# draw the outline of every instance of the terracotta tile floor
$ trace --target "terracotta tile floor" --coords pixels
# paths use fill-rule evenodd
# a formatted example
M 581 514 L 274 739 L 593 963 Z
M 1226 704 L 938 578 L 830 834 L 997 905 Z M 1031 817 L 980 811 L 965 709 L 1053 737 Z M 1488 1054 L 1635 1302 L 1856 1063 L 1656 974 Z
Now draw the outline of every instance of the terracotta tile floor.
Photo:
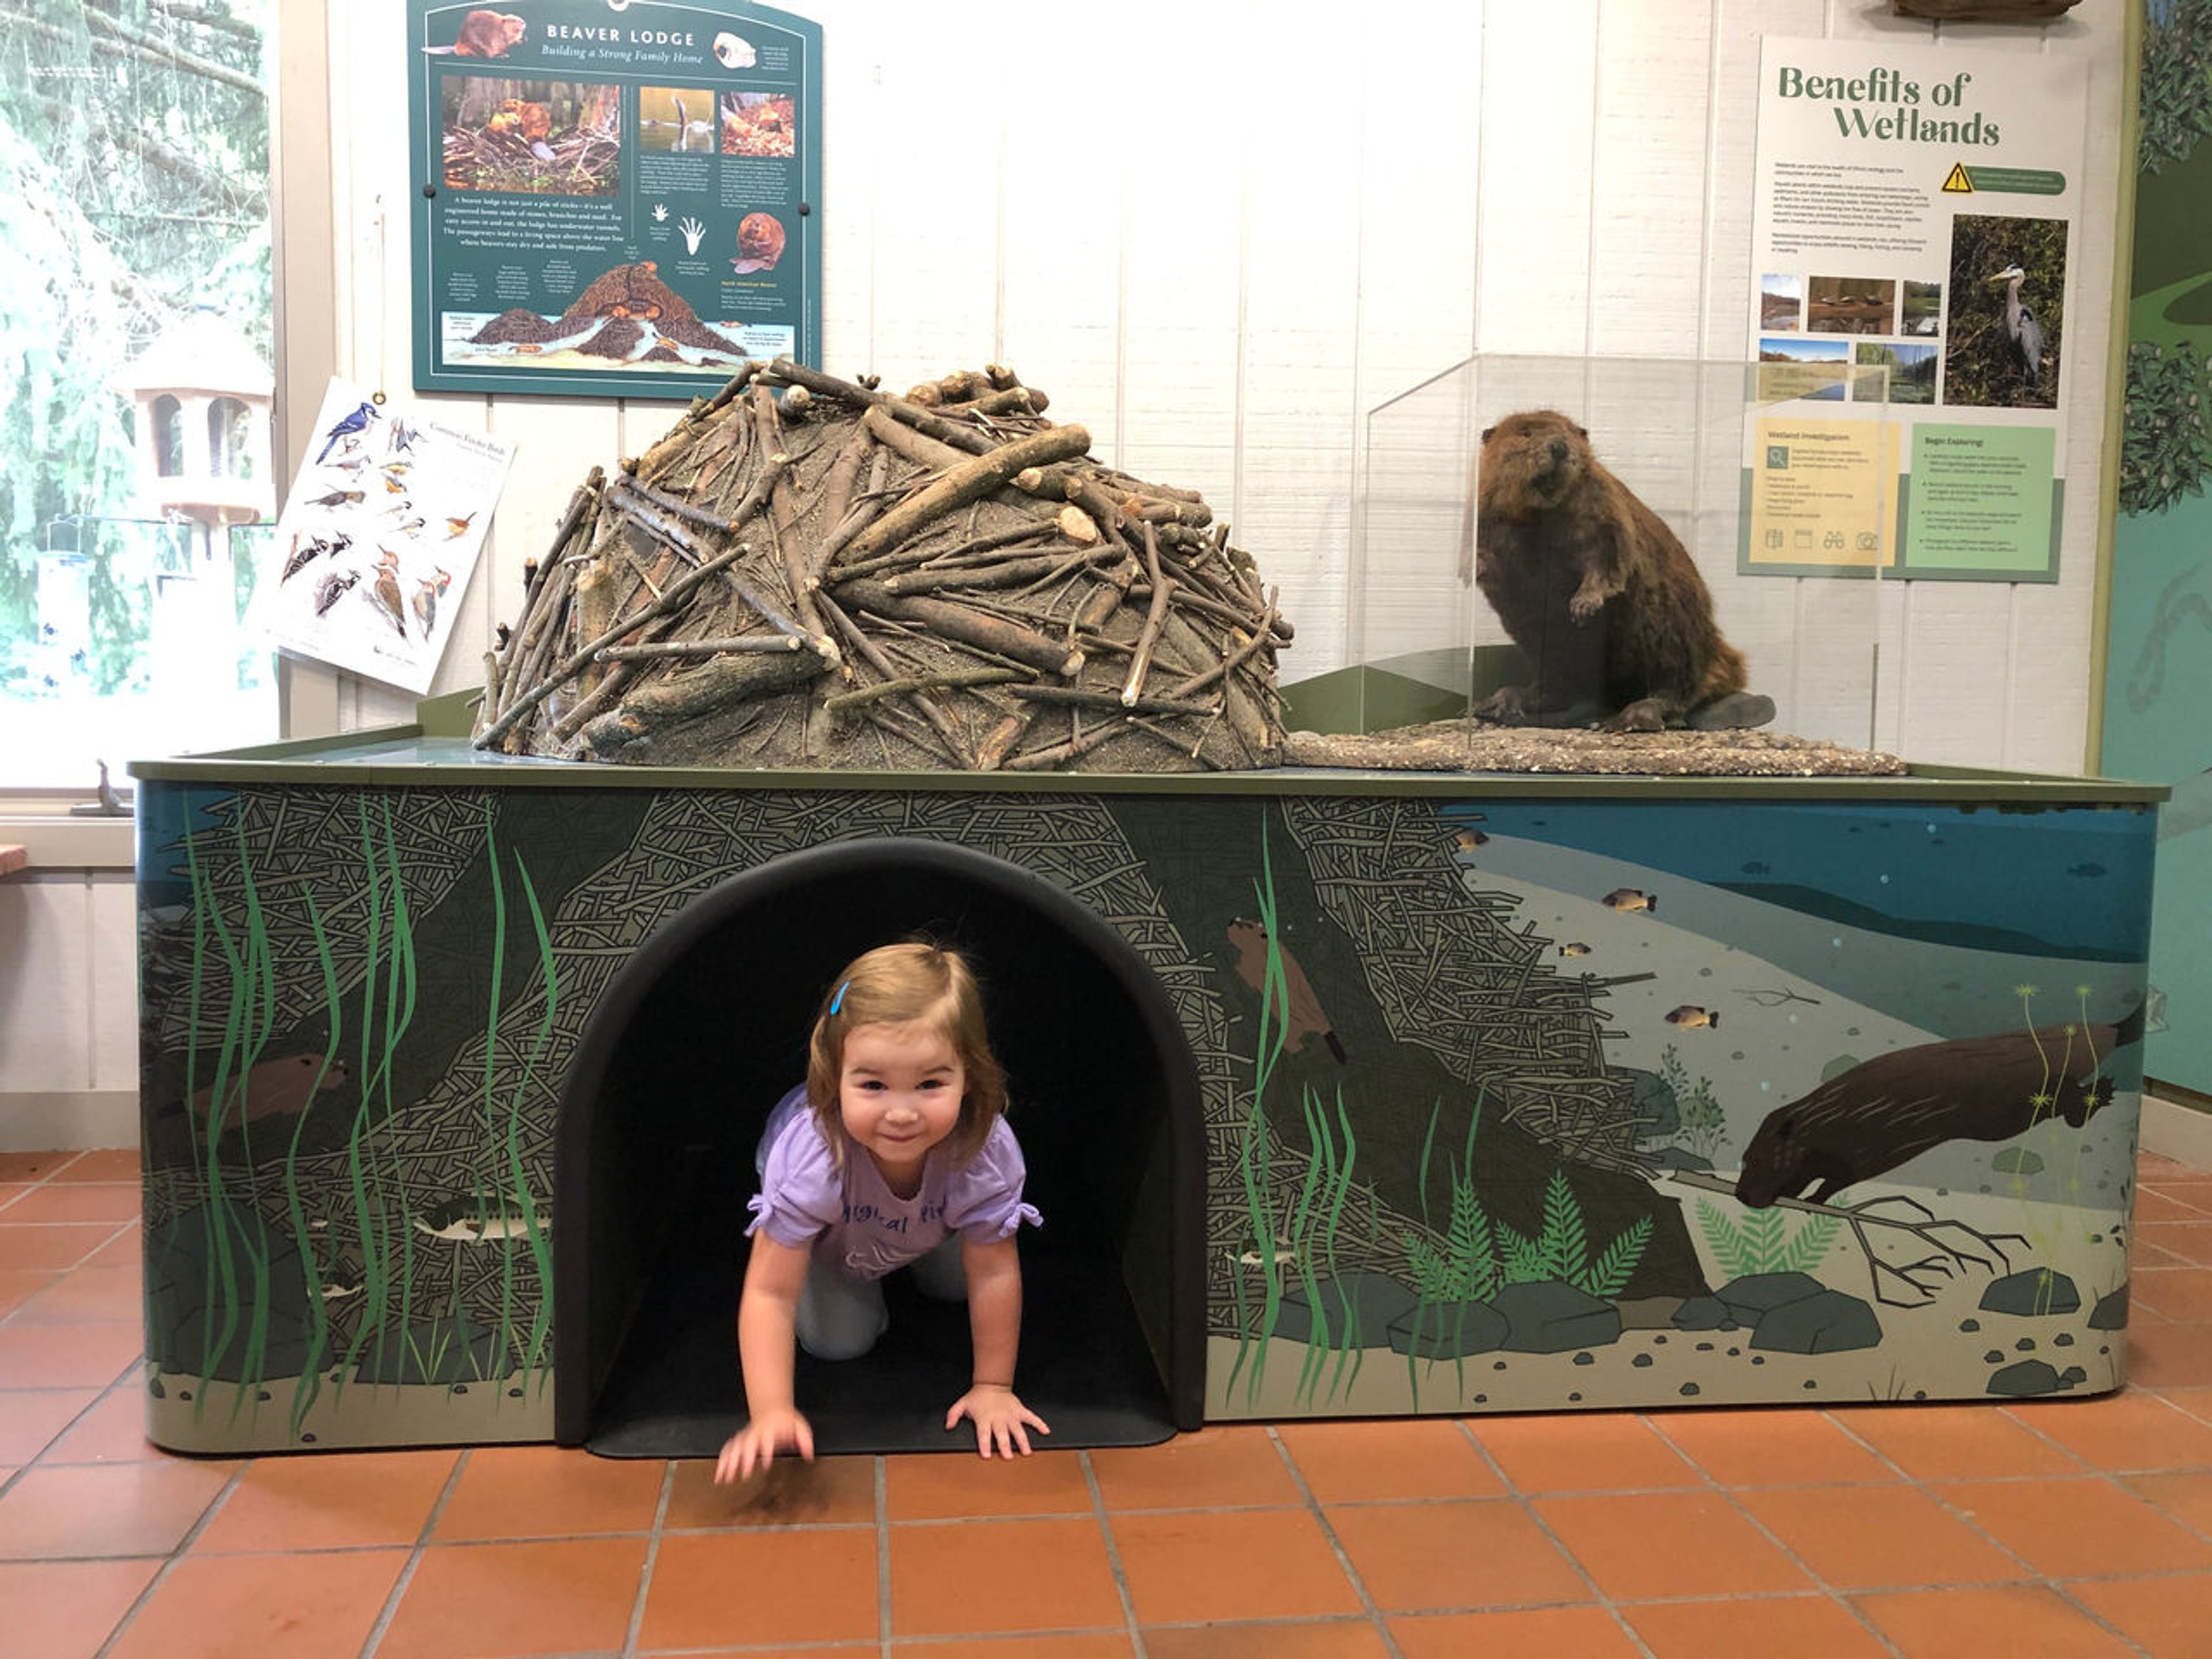
M 794 1654 L 909 1659 L 1425 1659 L 1767 1655 L 2212 1656 L 2212 1176 L 2147 1155 L 2129 1390 L 2108 1400 L 2039 1404 L 1729 1410 L 1214 1427 L 1153 1449 L 1047 1454 L 1009 1465 L 963 1457 L 827 1459 L 740 1494 L 713 1487 L 706 1464 L 613 1462 L 542 1446 L 216 1460 L 167 1456 L 142 1438 L 135 1153 L 0 1155 L 0 1654 L 33 1659 L 502 1659 Z

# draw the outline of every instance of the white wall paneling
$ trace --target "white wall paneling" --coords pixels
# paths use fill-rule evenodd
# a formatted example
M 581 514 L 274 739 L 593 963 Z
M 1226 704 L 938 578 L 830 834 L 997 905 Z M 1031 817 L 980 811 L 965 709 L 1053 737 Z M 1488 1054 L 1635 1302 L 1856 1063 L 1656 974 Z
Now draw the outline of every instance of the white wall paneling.
M 986 0 L 959 16 L 836 0 L 794 6 L 825 27 L 823 361 L 835 373 L 878 373 L 891 385 L 1004 360 L 1051 393 L 1054 416 L 1085 423 L 1103 459 L 1164 482 L 1200 489 L 1258 559 L 1299 629 L 1286 678 L 1324 673 L 1379 635 L 1351 589 L 1354 538 L 1449 546 L 1461 483 L 1443 476 L 1397 502 L 1377 499 L 1428 461 L 1371 455 L 1370 410 L 1474 352 L 1516 356 L 1729 359 L 1739 350 L 1751 288 L 1748 251 L 1760 40 L 1827 33 L 2069 54 L 2092 82 L 2090 152 L 2067 325 L 2074 334 L 2063 580 L 2055 587 L 1737 578 L 1732 470 L 1708 455 L 1637 453 L 1650 418 L 1616 417 L 1598 446 L 1633 483 L 1643 463 L 1718 592 L 1723 623 L 1799 729 L 1864 742 L 1870 729 L 1916 760 L 2069 769 L 2082 756 L 2106 320 L 2118 173 L 2124 0 L 2088 0 L 2057 26 L 1931 29 L 1869 0 L 1594 0 L 1367 9 L 1324 36 L 1253 0 L 1202 6 L 1131 0 L 1102 28 Z M 407 160 L 389 125 L 355 112 L 404 107 L 399 34 L 386 9 L 328 1 L 338 370 L 404 394 L 410 377 Z M 438 690 L 479 684 L 484 653 L 577 481 L 650 443 L 678 405 L 522 398 L 450 399 L 521 447 Z M 387 688 L 349 682 L 339 701 L 346 726 L 405 716 L 411 700 Z M 1456 416 L 1425 441 L 1449 471 Z M 1558 396 L 1589 401 L 1603 372 Z

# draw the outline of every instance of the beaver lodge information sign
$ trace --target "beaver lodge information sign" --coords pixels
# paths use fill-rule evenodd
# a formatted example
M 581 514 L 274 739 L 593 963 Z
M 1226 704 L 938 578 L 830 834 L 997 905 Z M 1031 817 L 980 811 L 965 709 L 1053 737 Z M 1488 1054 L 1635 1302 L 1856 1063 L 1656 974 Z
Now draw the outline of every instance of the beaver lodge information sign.
M 1746 431 L 1743 572 L 1777 574 L 1869 574 L 1923 579 L 2055 581 L 2062 503 L 2068 334 L 2086 131 L 2086 76 L 2080 60 L 2062 54 L 1916 46 L 1897 40 L 1768 40 L 1763 42 L 1749 346 L 1757 368 Z
M 686 398 L 719 388 L 746 358 L 817 358 L 820 302 L 822 31 L 818 24 L 758 5 L 649 0 L 545 0 L 506 11 L 431 0 L 409 0 L 410 136 L 419 182 L 414 204 L 414 385 L 417 390 Z

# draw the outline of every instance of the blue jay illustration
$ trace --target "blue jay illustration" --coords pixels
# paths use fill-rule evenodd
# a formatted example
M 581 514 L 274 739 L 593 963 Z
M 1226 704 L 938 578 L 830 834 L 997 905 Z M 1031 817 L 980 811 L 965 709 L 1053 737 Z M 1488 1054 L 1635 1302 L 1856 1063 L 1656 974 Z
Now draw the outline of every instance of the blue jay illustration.
M 372 403 L 363 401 L 356 411 L 337 422 L 326 434 L 326 441 L 317 459 L 317 465 L 320 464 L 343 437 L 362 432 L 374 417 L 374 408 Z

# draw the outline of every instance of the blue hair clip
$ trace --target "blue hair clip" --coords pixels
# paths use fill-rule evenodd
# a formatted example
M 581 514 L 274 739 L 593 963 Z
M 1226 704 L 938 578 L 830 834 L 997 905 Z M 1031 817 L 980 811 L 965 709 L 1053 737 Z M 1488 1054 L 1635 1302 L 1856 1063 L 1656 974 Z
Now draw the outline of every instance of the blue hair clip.
M 834 1016 L 840 1012 L 846 993 L 849 988 L 851 981 L 849 978 L 840 985 L 829 1010 L 829 1013 Z

